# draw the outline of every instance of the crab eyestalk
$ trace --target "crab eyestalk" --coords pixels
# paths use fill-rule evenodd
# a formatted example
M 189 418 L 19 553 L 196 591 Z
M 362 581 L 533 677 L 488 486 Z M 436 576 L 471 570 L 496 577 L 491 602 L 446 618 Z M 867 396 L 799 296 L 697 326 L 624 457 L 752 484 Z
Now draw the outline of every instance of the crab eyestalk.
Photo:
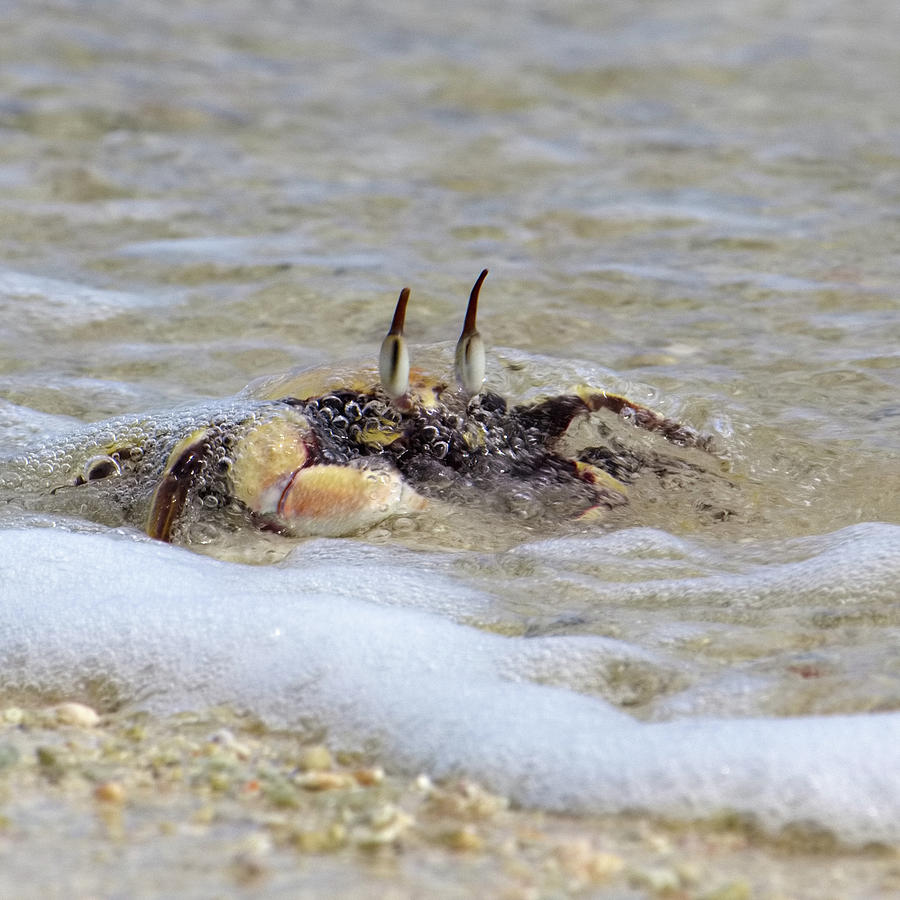
M 484 269 L 477 280 L 471 292 L 462 331 L 456 347 L 455 360 L 455 371 L 457 380 L 465 393 L 470 397 L 476 396 L 481 390 L 485 376 L 485 349 L 484 342 L 476 326 L 477 307 L 480 288 L 489 271 Z
M 400 293 L 391 326 L 381 345 L 379 364 L 379 371 L 381 384 L 386 394 L 396 403 L 402 403 L 406 397 L 409 389 L 409 375 L 410 369 L 408 348 L 403 332 L 406 311 L 410 292 L 408 288 L 404 288 Z

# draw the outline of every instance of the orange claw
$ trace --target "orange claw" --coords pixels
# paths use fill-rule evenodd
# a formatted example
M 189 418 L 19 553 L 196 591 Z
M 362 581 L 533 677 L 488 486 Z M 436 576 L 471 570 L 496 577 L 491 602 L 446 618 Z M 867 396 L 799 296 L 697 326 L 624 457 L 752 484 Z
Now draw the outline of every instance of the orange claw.
M 398 472 L 387 467 L 316 464 L 307 444 L 309 425 L 304 416 L 277 417 L 252 429 L 239 442 L 231 470 L 233 494 L 253 513 L 275 528 L 298 535 L 340 536 L 363 530 L 390 516 L 421 509 L 425 504 L 425 500 L 404 483 Z
M 277 520 L 293 533 L 311 533 L 330 536 L 339 536 L 359 531 L 372 526 L 390 516 L 421 509 L 425 504 L 425 500 L 408 487 L 397 472 L 386 468 L 373 468 L 332 465 L 315 465 L 293 473 L 282 494 L 277 513 Z

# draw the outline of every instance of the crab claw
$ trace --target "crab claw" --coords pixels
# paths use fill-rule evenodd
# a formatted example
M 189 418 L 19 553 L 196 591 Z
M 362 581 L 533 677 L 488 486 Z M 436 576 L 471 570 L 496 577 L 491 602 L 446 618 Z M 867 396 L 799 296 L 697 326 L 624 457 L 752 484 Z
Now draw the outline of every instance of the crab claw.
M 367 529 L 392 516 L 415 511 L 424 507 L 426 501 L 406 485 L 399 473 L 386 467 L 326 465 L 316 465 L 290 474 L 283 491 L 275 515 L 275 522 L 291 533 L 299 535 L 343 536 Z
M 481 286 L 489 271 L 484 268 L 472 289 L 461 334 L 456 347 L 455 360 L 455 371 L 458 382 L 467 395 L 474 396 L 480 392 L 485 378 L 485 350 L 484 343 L 476 326 L 477 305 Z
M 385 392 L 393 401 L 398 402 L 406 397 L 409 387 L 409 373 L 410 369 L 408 349 L 403 332 L 406 311 L 410 292 L 408 288 L 404 288 L 400 293 L 391 326 L 381 345 L 379 364 L 379 372 L 382 386 Z
M 337 465 L 316 462 L 315 443 L 308 422 L 301 416 L 274 419 L 259 425 L 242 437 L 233 460 L 231 478 L 234 496 L 267 525 L 279 531 L 297 535 L 342 536 L 366 529 L 389 517 L 424 508 L 425 500 L 408 486 L 395 469 L 367 464 Z
M 188 497 L 203 466 L 209 447 L 210 429 L 199 429 L 178 443 L 168 457 L 162 478 L 154 491 L 145 530 L 150 537 L 166 542 L 171 541 L 173 528 L 187 503 Z

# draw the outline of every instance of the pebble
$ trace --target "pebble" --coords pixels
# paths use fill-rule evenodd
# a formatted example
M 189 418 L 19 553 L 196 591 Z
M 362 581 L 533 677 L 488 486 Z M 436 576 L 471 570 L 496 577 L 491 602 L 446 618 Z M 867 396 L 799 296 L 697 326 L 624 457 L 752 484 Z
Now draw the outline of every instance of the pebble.
M 24 718 L 24 712 L 20 707 L 11 706 L 3 710 L 2 718 L 4 722 L 13 725 L 17 725 L 21 724 Z
M 114 804 L 120 804 L 124 802 L 126 797 L 126 793 L 124 788 L 120 783 L 113 781 L 109 781 L 97 785 L 94 791 L 94 796 L 99 802 Z
M 335 764 L 331 753 L 327 747 L 320 745 L 303 748 L 299 761 L 299 767 L 307 772 L 322 771 L 331 770 Z
M 687 861 L 676 864 L 675 869 L 683 885 L 688 886 L 699 884 L 703 877 L 703 870 L 697 863 Z
M 749 883 L 744 880 L 738 880 L 727 884 L 709 893 L 703 895 L 703 900 L 750 900 L 752 892 Z
M 295 786 L 285 778 L 279 777 L 266 779 L 261 785 L 263 795 L 267 802 L 278 808 L 285 809 L 296 808 L 299 804 L 297 793 Z
M 435 811 L 459 817 L 468 817 L 474 819 L 487 819 L 507 809 L 509 804 L 507 798 L 489 792 L 475 782 L 464 780 L 445 790 L 434 790 L 430 796 L 430 801 Z
M 383 768 L 377 766 L 375 767 L 358 769 L 353 772 L 353 776 L 358 784 L 365 787 L 373 786 L 383 782 L 385 775 Z
M 56 752 L 53 748 L 45 746 L 38 746 L 35 750 L 35 755 L 38 765 L 43 769 L 58 769 L 62 767 L 58 756 Z
M 335 823 L 326 828 L 294 832 L 291 836 L 291 841 L 298 851 L 309 853 L 323 853 L 335 851 L 344 845 L 347 840 L 347 830 L 341 823 Z
M 96 711 L 90 707 L 76 702 L 68 702 L 57 705 L 54 709 L 55 718 L 59 724 L 68 725 L 84 728 L 93 728 L 99 723 L 100 717 Z
M 376 808 L 358 825 L 352 831 L 352 837 L 355 843 L 363 847 L 372 847 L 393 843 L 408 829 L 415 823 L 414 818 L 393 804 L 388 803 Z
M 204 805 L 195 810 L 191 818 L 191 823 L 200 826 L 208 826 L 215 818 L 216 811 L 214 805 Z
M 472 825 L 466 825 L 462 827 L 445 832 L 442 836 L 442 843 L 449 848 L 457 851 L 470 852 L 481 851 L 484 847 L 484 841 Z
M 434 788 L 434 784 L 429 776 L 425 774 L 419 774 L 415 779 L 413 783 L 414 788 L 422 793 L 427 794 L 431 792 Z
M 671 841 L 667 836 L 656 833 L 652 833 L 645 836 L 645 841 L 648 847 L 660 855 L 672 855 L 674 847 Z
M 600 851 L 593 854 L 589 860 L 587 866 L 587 870 L 592 880 L 599 881 L 604 881 L 612 878 L 624 869 L 625 863 L 621 856 L 612 853 Z
M 232 752 L 240 760 L 245 761 L 250 758 L 251 752 L 249 748 L 244 744 L 238 741 L 232 731 L 226 728 L 222 728 L 210 735 L 208 739 L 209 744 L 219 746 Z
M 242 840 L 236 852 L 242 854 L 246 854 L 255 857 L 260 857 L 268 855 L 273 851 L 273 843 L 270 835 L 262 831 L 258 831 L 250 834 Z
M 555 855 L 559 864 L 566 873 L 576 879 L 577 883 L 583 884 L 606 881 L 612 879 L 622 871 L 626 862 L 618 855 L 608 852 L 595 850 L 589 839 L 576 839 L 558 845 L 555 850 Z
M 632 872 L 630 881 L 636 886 L 645 888 L 654 893 L 659 894 L 672 893 L 678 891 L 682 885 L 678 874 L 674 869 L 661 867 L 641 869 Z
M 357 783 L 352 775 L 342 772 L 313 770 L 296 775 L 293 780 L 295 784 L 307 790 L 316 791 L 343 789 L 350 787 Z

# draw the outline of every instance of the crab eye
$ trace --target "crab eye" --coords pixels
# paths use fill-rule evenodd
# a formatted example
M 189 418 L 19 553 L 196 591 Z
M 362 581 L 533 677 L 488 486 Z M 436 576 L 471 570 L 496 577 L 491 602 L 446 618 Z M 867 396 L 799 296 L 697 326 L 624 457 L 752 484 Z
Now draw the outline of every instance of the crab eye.
M 84 483 L 104 479 L 116 475 L 121 475 L 122 469 L 120 465 L 116 459 L 107 455 L 98 455 L 90 458 L 86 461 L 83 468 L 81 477 L 78 483 Z
M 481 287 L 489 271 L 485 268 L 478 278 L 471 292 L 462 332 L 456 347 L 455 361 L 456 378 L 466 394 L 470 397 L 478 395 L 481 391 L 485 376 L 485 351 L 484 342 L 476 327 L 477 305 Z
M 408 288 L 404 288 L 400 293 L 390 329 L 381 346 L 379 362 L 379 370 L 382 387 L 387 395 L 395 402 L 402 401 L 409 388 L 409 356 L 405 338 L 403 334 L 406 310 L 410 293 Z

